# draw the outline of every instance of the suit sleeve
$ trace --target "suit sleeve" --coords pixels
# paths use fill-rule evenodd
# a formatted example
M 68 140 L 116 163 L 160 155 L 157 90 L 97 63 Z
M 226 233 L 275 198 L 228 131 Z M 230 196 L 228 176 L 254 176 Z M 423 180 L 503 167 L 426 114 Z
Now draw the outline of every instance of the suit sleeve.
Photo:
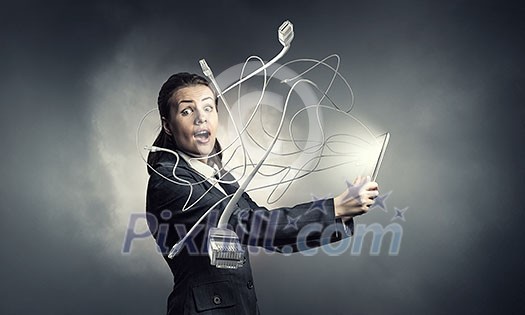
M 269 250 L 281 252 L 297 252 L 320 246 L 340 240 L 353 235 L 353 218 L 344 222 L 335 216 L 333 198 L 317 200 L 312 202 L 302 203 L 292 207 L 283 207 L 270 210 L 258 205 L 244 192 L 243 197 L 244 202 L 238 204 L 239 208 L 233 213 L 230 223 L 237 233 L 243 244 L 262 247 Z
M 273 251 L 301 251 L 340 240 L 351 235 L 353 228 L 353 219 L 344 224 L 341 219 L 335 218 L 333 198 L 304 203 L 291 207 L 285 207 L 269 210 L 256 204 L 245 192 L 238 203 L 238 207 L 229 220 L 230 228 L 236 232 L 243 244 L 263 247 Z M 162 177 L 155 173 L 151 175 L 148 185 L 146 208 L 148 215 L 148 225 L 162 253 L 166 254 L 173 245 L 190 230 L 200 217 L 213 207 L 215 208 L 198 227 L 188 243 L 187 249 L 202 253 L 206 248 L 206 232 L 209 227 L 216 226 L 219 217 L 230 198 L 221 198 L 219 193 L 207 191 L 211 186 L 192 171 L 180 167 L 175 168 L 177 179 L 173 175 L 173 165 L 157 167 L 157 171 L 169 180 Z M 189 181 L 192 188 L 188 185 L 174 183 L 174 182 Z

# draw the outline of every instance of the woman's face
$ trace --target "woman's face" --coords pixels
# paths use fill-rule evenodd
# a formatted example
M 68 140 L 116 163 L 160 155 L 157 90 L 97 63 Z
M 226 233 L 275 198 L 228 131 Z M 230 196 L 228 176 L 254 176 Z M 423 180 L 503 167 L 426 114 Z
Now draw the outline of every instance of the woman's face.
M 185 152 L 192 156 L 203 157 L 207 157 L 212 151 L 214 147 L 216 139 L 216 133 L 218 125 L 218 117 L 214 94 L 210 88 L 204 85 L 196 85 L 178 89 L 170 99 L 170 118 L 163 118 L 163 128 L 168 134 L 172 135 L 178 147 Z M 203 159 L 202 162 L 206 163 L 208 159 Z

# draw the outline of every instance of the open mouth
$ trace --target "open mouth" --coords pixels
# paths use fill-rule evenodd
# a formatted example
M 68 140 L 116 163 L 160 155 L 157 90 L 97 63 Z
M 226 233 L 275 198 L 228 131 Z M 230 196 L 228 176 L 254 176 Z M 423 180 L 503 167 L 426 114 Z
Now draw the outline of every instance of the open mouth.
M 206 130 L 202 130 L 195 133 L 194 134 L 194 138 L 199 142 L 203 143 L 207 143 L 209 140 L 210 136 L 210 132 Z

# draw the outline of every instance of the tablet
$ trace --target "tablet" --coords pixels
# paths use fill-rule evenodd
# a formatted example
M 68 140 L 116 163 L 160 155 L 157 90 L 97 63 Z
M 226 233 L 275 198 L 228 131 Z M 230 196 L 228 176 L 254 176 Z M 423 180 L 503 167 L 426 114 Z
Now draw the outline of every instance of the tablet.
M 390 132 L 389 134 L 388 132 L 384 134 L 384 138 L 379 156 L 374 169 L 372 176 L 372 181 L 376 181 L 376 178 L 378 174 L 384 155 L 390 139 Z

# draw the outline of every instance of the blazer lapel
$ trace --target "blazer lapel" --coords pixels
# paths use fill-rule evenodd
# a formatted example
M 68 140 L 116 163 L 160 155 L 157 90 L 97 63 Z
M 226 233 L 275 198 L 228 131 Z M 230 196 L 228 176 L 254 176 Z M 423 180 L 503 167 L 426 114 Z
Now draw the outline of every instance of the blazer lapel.
M 222 176 L 221 181 L 219 181 L 220 186 L 223 188 L 226 193 L 232 195 L 236 192 L 239 187 L 237 183 L 232 181 L 234 181 L 236 179 L 228 172 Z M 232 184 L 221 182 L 223 181 L 232 182 L 234 182 Z

